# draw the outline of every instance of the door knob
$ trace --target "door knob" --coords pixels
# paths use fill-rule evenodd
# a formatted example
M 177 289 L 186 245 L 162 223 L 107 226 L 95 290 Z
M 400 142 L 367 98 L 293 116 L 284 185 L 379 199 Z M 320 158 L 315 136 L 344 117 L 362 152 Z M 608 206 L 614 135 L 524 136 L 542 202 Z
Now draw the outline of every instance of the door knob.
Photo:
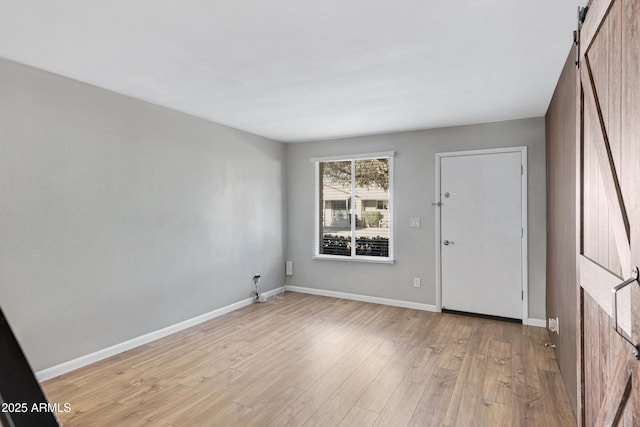
M 454 243 L 453 241 L 445 240 L 443 242 L 444 245 L 453 245 Z

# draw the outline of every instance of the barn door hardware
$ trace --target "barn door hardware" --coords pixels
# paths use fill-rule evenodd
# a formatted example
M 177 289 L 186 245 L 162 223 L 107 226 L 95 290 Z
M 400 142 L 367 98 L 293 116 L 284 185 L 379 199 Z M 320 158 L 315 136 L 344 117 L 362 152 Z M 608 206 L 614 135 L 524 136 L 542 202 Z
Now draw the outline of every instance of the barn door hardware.
M 586 7 L 579 7 L 578 10 L 578 18 L 580 26 L 584 23 L 588 10 L 588 6 L 584 6 Z
M 573 33 L 574 44 L 576 45 L 576 60 L 575 62 L 576 68 L 580 68 L 580 50 L 579 46 L 580 36 L 580 32 L 582 25 L 585 21 L 588 10 L 588 6 L 583 7 L 578 7 L 577 18 L 577 29 Z
M 633 283 L 637 281 L 639 276 L 639 272 L 638 267 L 634 267 L 632 274 L 632 277 L 618 285 L 612 288 L 613 296 L 612 324 L 614 331 L 624 339 L 628 343 L 632 346 L 635 358 L 640 360 L 640 349 L 623 334 L 618 330 L 617 319 L 617 295 L 618 291 Z

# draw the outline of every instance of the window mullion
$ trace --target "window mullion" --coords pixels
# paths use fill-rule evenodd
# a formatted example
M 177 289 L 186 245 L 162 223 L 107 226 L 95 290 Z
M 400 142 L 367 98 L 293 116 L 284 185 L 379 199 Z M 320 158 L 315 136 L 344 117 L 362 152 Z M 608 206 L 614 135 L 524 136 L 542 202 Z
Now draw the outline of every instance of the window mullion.
M 351 163 L 351 257 L 356 256 L 356 238 L 355 234 L 356 230 L 356 206 L 355 199 L 356 179 L 355 172 L 356 174 L 355 160 L 352 160 Z

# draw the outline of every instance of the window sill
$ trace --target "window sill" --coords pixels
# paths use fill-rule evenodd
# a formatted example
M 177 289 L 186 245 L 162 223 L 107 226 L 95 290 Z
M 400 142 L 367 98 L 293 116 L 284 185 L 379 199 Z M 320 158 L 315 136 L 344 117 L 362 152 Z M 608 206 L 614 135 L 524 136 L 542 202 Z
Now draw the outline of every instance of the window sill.
M 314 255 L 311 259 L 317 260 L 330 261 L 353 262 L 373 263 L 384 264 L 394 264 L 395 260 L 391 258 L 382 258 L 382 259 L 374 257 L 362 257 L 364 256 L 356 257 L 339 256 L 329 255 Z

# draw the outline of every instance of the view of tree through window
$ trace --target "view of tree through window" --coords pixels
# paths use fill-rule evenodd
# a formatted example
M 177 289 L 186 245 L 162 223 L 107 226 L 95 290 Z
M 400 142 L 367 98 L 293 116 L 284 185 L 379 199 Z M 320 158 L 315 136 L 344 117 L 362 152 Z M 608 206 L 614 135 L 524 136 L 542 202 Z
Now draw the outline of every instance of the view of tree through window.
M 319 243 L 318 254 L 344 256 L 389 257 L 390 228 L 391 224 L 389 206 L 390 192 L 390 158 L 379 158 L 356 160 L 318 162 L 319 180 Z

